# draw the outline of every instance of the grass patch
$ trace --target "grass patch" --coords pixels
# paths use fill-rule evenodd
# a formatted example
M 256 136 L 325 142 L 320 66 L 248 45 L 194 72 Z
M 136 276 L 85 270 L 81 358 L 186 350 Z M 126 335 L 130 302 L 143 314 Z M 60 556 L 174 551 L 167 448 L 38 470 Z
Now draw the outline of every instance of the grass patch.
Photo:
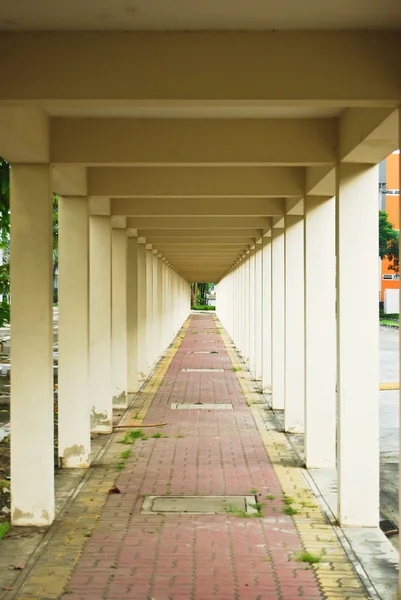
M 121 458 L 125 460 L 129 458 L 131 456 L 132 450 L 130 449 L 128 449 L 120 454 Z
M 380 319 L 380 324 L 385 325 L 389 325 L 399 327 L 399 323 L 395 321 L 387 319 Z
M 142 440 L 144 441 L 148 439 L 148 436 L 141 430 L 136 430 L 128 432 L 122 441 L 122 443 L 127 444 L 133 444 L 137 439 Z
M 255 495 L 259 492 L 258 491 L 257 489 L 253 487 L 253 488 L 250 489 L 250 494 Z
M 264 497 L 266 498 L 266 499 L 271 501 L 275 499 L 277 497 L 273 495 L 268 495 Z
M 283 512 L 287 515 L 292 516 L 299 513 L 299 511 L 291 506 L 286 506 Z
M 0 523 L 0 540 L 4 538 L 8 531 L 10 527 L 10 525 L 8 521 Z
M 288 506 L 292 505 L 294 503 L 294 499 L 293 498 L 288 496 L 284 496 L 283 499 L 284 504 Z
M 195 306 L 191 306 L 191 309 L 194 310 L 202 310 L 211 311 L 215 311 L 215 306 L 207 305 L 197 305 Z
M 322 558 L 322 554 L 320 555 L 313 554 L 308 552 L 302 552 L 297 558 L 298 561 L 310 564 L 316 564 L 321 562 Z
M 125 461 L 121 461 L 123 462 L 118 463 L 116 466 L 117 471 L 122 471 L 125 467 Z

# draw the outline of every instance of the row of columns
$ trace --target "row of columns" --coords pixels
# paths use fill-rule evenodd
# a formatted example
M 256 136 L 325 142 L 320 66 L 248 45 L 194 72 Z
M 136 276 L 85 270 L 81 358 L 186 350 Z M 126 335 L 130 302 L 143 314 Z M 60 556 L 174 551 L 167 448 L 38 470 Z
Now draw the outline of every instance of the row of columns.
M 145 239 L 127 235 L 127 229 L 114 229 L 109 215 L 90 215 L 88 199 L 84 197 L 59 197 L 59 309 L 58 332 L 58 454 L 60 466 L 82 468 L 90 466 L 91 433 L 111 433 L 113 424 L 113 408 L 128 407 L 128 394 L 137 392 L 190 312 L 189 285 Z M 52 198 L 49 165 L 13 165 L 11 172 L 11 313 L 12 329 L 11 452 L 12 522 L 16 525 L 47 525 L 54 520 L 54 435 L 52 221 Z
M 376 526 L 379 522 L 379 426 L 378 417 L 379 363 L 377 270 L 378 242 L 378 171 L 376 166 L 343 164 L 337 168 L 337 192 L 335 198 L 304 197 L 304 216 L 286 215 L 280 226 L 268 232 L 249 250 L 216 286 L 217 313 L 263 391 L 271 392 L 272 408 L 284 410 L 285 430 L 290 433 L 305 433 L 305 465 L 310 468 L 337 467 L 338 485 L 338 518 L 342 524 Z

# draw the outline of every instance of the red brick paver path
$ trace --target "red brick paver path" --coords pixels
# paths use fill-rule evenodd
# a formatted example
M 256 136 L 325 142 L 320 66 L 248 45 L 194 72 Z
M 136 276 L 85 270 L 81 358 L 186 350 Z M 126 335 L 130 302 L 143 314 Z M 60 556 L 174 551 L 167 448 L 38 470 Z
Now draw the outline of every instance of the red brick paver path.
M 303 549 L 291 517 L 283 514 L 282 492 L 243 394 L 213 317 L 208 315 L 192 316 L 184 339 L 165 376 L 147 415 L 145 423 L 169 422 L 162 432 L 169 437 L 135 442 L 132 454 L 117 481 L 121 494 L 110 496 L 92 536 L 88 540 L 82 555 L 70 581 L 65 599 L 76 600 L 213 600 L 283 600 L 324 598 L 314 573 L 293 557 Z M 143 495 L 250 495 L 251 488 L 257 490 L 258 499 L 263 502 L 263 518 L 239 518 L 234 515 L 142 515 Z M 170 410 L 170 403 L 232 403 L 235 410 Z M 220 368 L 225 372 L 207 373 L 184 373 L 182 368 Z M 273 500 L 264 499 L 268 496 L 275 496 Z

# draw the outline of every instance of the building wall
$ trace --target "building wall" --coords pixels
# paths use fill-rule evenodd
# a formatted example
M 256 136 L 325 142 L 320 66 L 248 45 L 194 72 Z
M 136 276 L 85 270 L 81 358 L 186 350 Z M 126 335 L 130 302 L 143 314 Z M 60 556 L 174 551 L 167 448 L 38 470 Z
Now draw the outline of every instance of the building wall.
M 400 189 L 399 168 L 399 155 L 393 152 L 386 160 L 386 189 L 390 192 Z M 393 224 L 396 229 L 400 230 L 399 199 L 399 194 L 388 193 L 386 196 L 386 203 L 385 210 L 388 215 L 389 221 Z M 399 280 L 383 280 L 383 274 L 393 274 L 393 272 L 388 268 L 390 263 L 387 259 L 383 259 L 381 266 L 381 301 L 384 302 L 384 293 L 385 289 L 397 289 L 401 286 Z

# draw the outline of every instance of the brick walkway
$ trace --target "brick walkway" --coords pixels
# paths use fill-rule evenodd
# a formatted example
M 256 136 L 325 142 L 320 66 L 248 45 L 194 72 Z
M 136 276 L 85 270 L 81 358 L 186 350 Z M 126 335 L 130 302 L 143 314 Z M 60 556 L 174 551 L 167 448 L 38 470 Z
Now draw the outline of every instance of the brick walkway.
M 368 596 L 288 449 L 283 435 L 276 430 L 262 399 L 223 329 L 213 315 L 197 315 L 191 317 L 151 377 L 142 389 L 126 421 L 127 425 L 142 423 L 142 434 L 148 439 L 136 439 L 132 445 L 120 444 L 128 432 L 123 430 L 111 436 L 103 456 L 88 475 L 87 482 L 50 532 L 51 537 L 30 570 L 5 598 L 13 600 L 123 600 L 293 600 L 297 599 L 360 600 Z M 151 496 L 255 495 L 262 508 L 258 518 L 245 518 L 244 513 L 204 514 L 141 514 L 144 498 Z M 172 403 L 232 404 L 234 410 L 170 410 Z M 320 562 L 311 566 L 299 559 L 305 551 L 320 557 Z M 223 369 L 219 372 L 183 372 L 183 369 Z M 115 482 L 121 493 L 108 494 Z M 162 428 L 143 427 L 164 422 L 168 424 Z
M 87 544 L 68 586 L 70 600 L 120 599 L 143 600 L 208 600 L 214 598 L 221 600 L 291 600 L 295 598 L 323 598 L 314 571 L 306 569 L 303 563 L 289 559 L 289 554 L 301 553 L 302 545 L 291 517 L 284 514 L 283 495 L 226 349 L 213 316 L 193 316 L 184 338 L 158 390 L 144 421 L 145 424 L 168 422 L 162 431 L 168 437 L 135 442 L 132 454 L 117 481 L 121 494 L 110 496 L 97 526 Z M 144 495 L 248 495 L 254 489 L 263 504 L 263 518 L 239 518 L 233 515 L 140 515 Z M 232 403 L 234 410 L 170 410 L 170 403 Z M 181 372 L 186 369 L 217 368 L 225 371 L 213 373 Z M 265 496 L 275 496 L 270 501 Z

